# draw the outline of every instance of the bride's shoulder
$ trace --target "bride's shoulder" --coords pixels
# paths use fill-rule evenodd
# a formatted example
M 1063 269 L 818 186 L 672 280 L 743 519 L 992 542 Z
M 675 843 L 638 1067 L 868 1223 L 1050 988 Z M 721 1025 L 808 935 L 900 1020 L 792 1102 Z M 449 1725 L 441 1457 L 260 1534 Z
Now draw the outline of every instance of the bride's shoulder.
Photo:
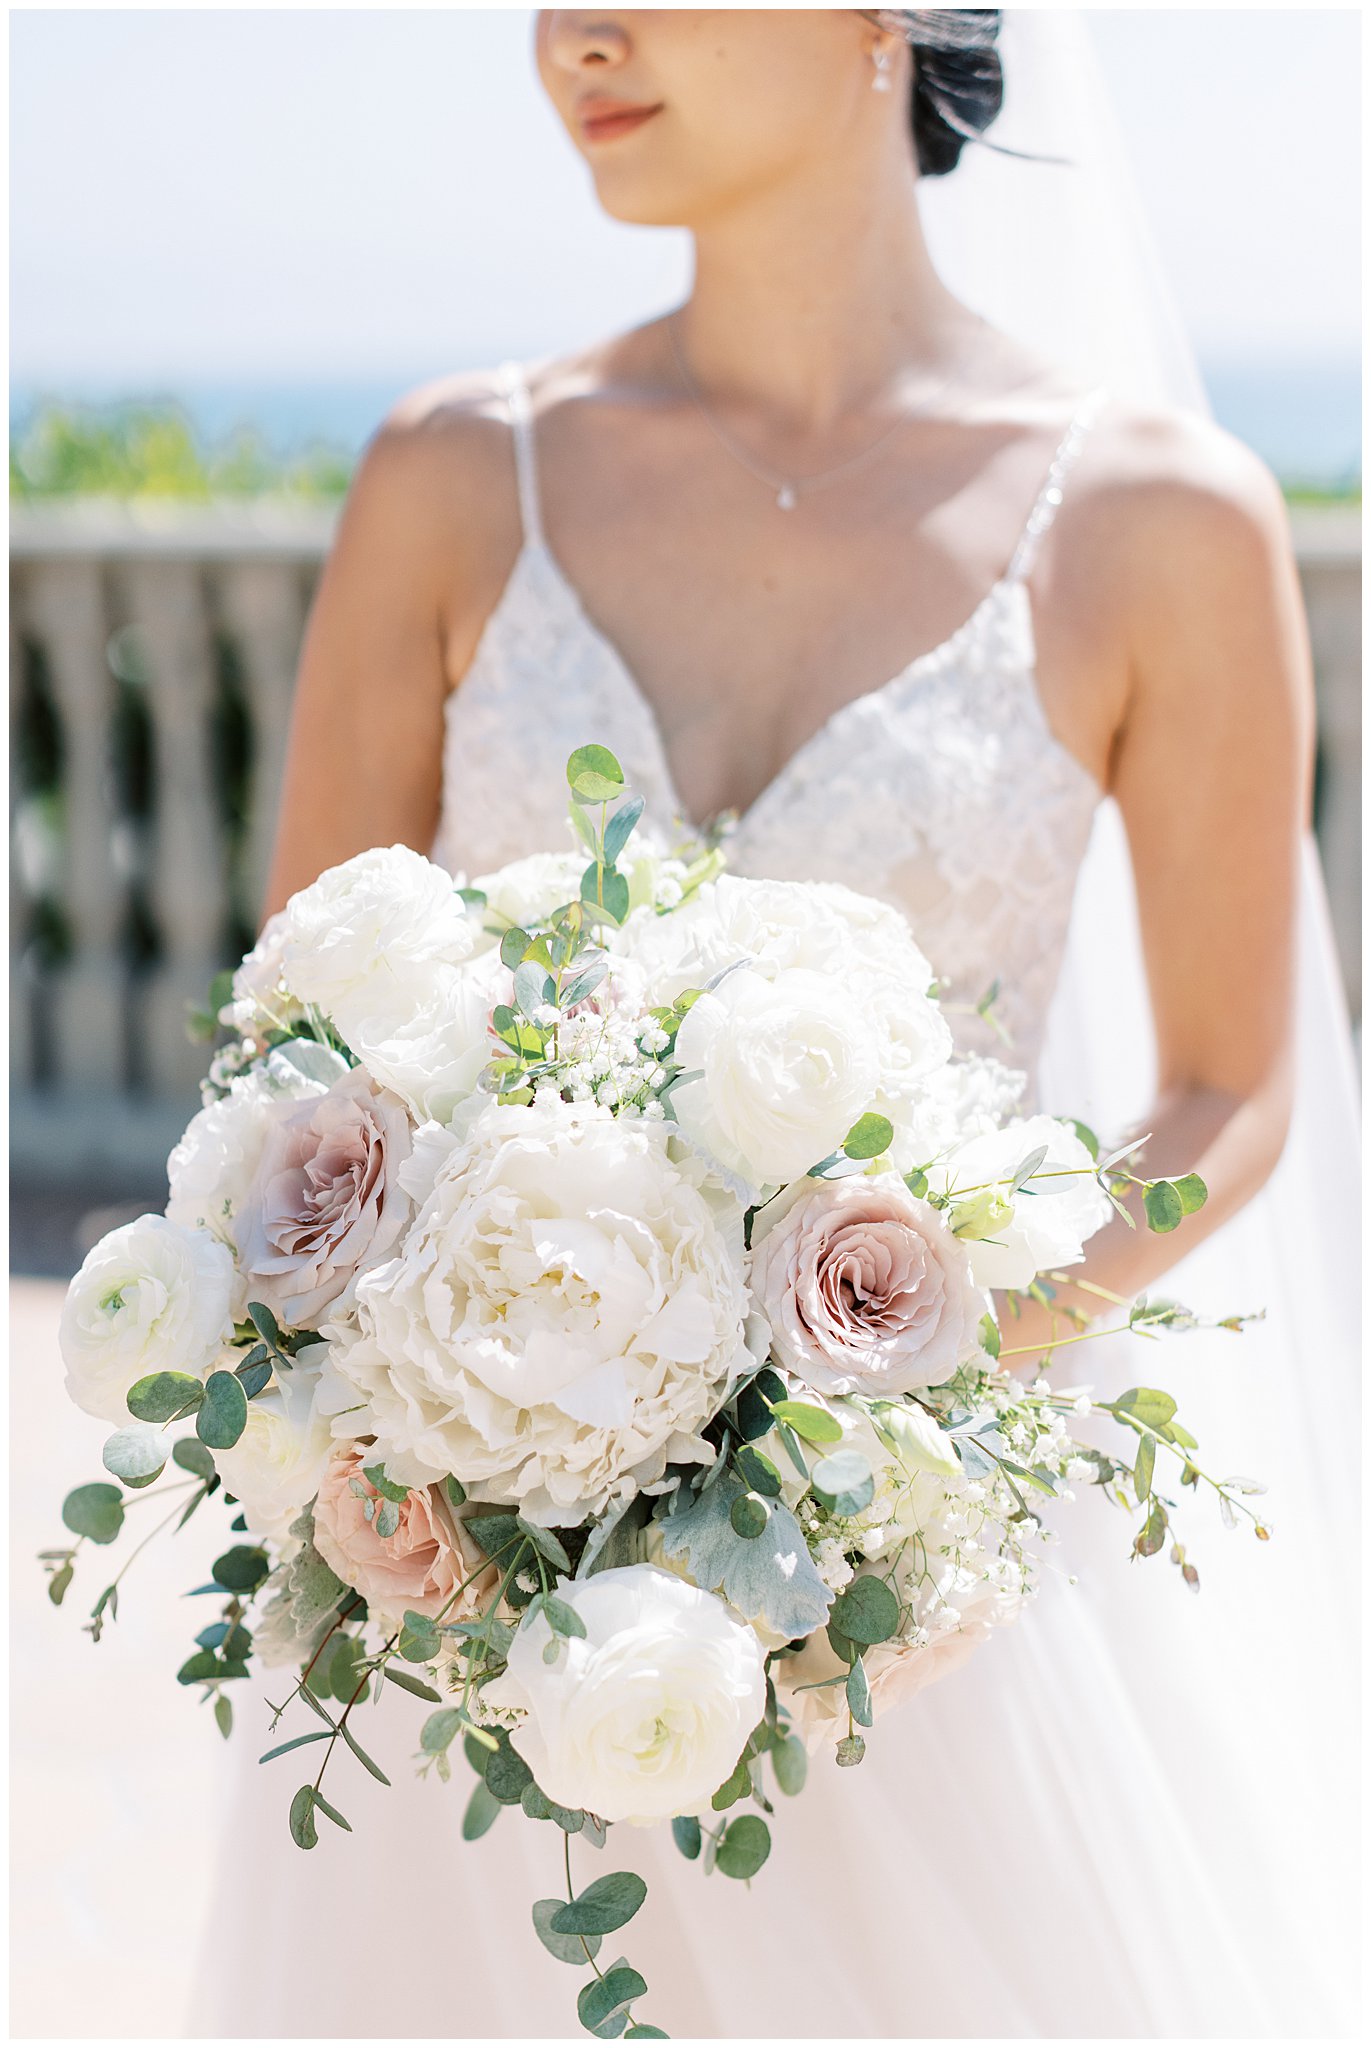
M 1073 493 L 1078 518 L 1088 518 L 1102 546 L 1120 549 L 1146 573 L 1193 575 L 1197 559 L 1212 567 L 1258 565 L 1289 546 L 1288 518 L 1280 484 L 1255 451 L 1209 417 L 1177 408 L 1146 406 L 1107 396 L 1100 408 L 1080 466 L 1080 477 Z

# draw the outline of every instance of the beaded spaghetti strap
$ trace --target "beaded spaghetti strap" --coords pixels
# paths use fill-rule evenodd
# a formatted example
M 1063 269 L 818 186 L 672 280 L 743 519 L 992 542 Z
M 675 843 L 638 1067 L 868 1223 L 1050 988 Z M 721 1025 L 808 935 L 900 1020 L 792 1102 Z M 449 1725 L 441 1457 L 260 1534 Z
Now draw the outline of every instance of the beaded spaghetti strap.
M 1044 483 L 1027 521 L 1006 573 L 1005 582 L 1022 581 L 1031 571 L 1042 537 L 1050 527 L 1062 502 L 1065 481 L 1078 456 L 1082 444 L 1107 394 L 1103 386 L 1087 395 L 1077 410 L 1055 453 Z
M 501 366 L 500 379 L 512 430 L 521 520 L 526 542 L 542 544 L 543 536 L 531 402 L 527 381 L 521 363 L 510 361 Z

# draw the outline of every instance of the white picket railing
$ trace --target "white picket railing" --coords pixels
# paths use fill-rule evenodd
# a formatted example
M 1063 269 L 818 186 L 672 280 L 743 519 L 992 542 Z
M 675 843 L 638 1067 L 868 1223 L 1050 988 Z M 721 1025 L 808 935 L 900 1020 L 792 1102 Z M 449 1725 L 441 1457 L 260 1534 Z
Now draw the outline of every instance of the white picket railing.
M 18 509 L 12 522 L 11 681 L 11 1131 L 14 1168 L 32 1180 L 149 1185 L 194 1106 L 207 1053 L 185 1036 L 187 1004 L 203 1005 L 211 975 L 249 944 L 270 857 L 294 672 L 307 608 L 333 530 L 334 513 L 277 505 L 139 508 L 93 501 Z M 1360 1011 L 1360 538 L 1355 514 L 1301 512 L 1295 534 L 1318 674 L 1320 733 L 1318 826 L 1350 1001 Z

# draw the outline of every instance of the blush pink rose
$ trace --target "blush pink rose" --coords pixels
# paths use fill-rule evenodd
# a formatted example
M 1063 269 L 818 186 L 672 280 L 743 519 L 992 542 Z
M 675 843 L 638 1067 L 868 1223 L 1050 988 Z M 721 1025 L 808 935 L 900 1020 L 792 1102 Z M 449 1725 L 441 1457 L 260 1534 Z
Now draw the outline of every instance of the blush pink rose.
M 801 1183 L 787 1205 L 782 1196 L 775 1217 L 761 1210 L 754 1233 L 750 1276 L 754 1302 L 770 1325 L 777 1362 L 822 1395 L 891 1396 L 944 1382 L 976 1348 L 985 1303 L 972 1278 L 967 1253 L 933 1205 L 912 1195 L 898 1177 L 856 1175 L 842 1180 Z
M 409 1115 L 399 1099 L 379 1089 L 362 1068 L 355 1068 L 324 1092 L 287 1105 L 269 1128 L 252 1181 L 235 1222 L 241 1266 L 250 1299 L 263 1301 L 287 1328 L 311 1328 L 342 1296 L 359 1273 L 390 1254 L 413 1208 L 399 1184 L 398 1170 L 411 1154 Z
M 314 1506 L 314 1545 L 335 1574 L 364 1597 L 372 1614 L 388 1632 L 399 1626 L 406 1609 L 434 1618 L 457 1620 L 473 1616 L 499 1583 L 499 1569 L 493 1562 L 481 1569 L 483 1554 L 437 1487 L 413 1489 L 398 1509 L 399 1523 L 392 1535 L 382 1538 L 364 1510 L 378 1499 L 362 1468 L 376 1455 L 370 1446 L 355 1443 L 341 1448 L 329 1463 Z M 355 1478 L 365 1491 L 360 1497 L 350 1484 Z M 465 1579 L 478 1574 L 454 1601 Z

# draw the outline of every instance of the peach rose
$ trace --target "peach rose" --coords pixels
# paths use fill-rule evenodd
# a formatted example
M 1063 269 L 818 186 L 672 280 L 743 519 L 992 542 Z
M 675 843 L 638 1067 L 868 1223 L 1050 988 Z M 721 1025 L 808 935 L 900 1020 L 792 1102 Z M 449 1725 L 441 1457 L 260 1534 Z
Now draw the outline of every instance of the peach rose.
M 388 1632 L 398 1627 L 406 1610 L 444 1619 L 468 1619 L 477 1612 L 498 1584 L 500 1573 L 495 1563 L 478 1572 L 483 1555 L 437 1487 L 413 1489 L 398 1510 L 398 1526 L 389 1537 L 380 1536 L 364 1509 L 378 1498 L 362 1467 L 376 1458 L 374 1447 L 355 1443 L 339 1448 L 325 1472 L 314 1507 L 314 1544 L 335 1574 L 364 1597 L 372 1614 Z M 479 1573 L 455 1600 L 458 1588 L 475 1571 Z M 356 1478 L 365 1492 L 360 1496 L 350 1483 Z
M 390 1254 L 413 1207 L 399 1185 L 398 1170 L 411 1154 L 409 1117 L 398 1099 L 379 1090 L 361 1067 L 348 1071 L 324 1093 L 276 1106 L 253 1178 L 235 1222 L 242 1268 L 250 1299 L 263 1301 L 288 1328 L 313 1327 L 361 1272 Z
M 835 1181 L 804 1181 L 759 1213 L 754 1229 L 750 1280 L 756 1305 L 769 1322 L 777 1361 L 822 1395 L 891 1396 L 944 1382 L 978 1346 L 978 1326 L 986 1306 L 972 1279 L 967 1253 L 933 1205 L 912 1195 L 897 1176 L 862 1174 Z

